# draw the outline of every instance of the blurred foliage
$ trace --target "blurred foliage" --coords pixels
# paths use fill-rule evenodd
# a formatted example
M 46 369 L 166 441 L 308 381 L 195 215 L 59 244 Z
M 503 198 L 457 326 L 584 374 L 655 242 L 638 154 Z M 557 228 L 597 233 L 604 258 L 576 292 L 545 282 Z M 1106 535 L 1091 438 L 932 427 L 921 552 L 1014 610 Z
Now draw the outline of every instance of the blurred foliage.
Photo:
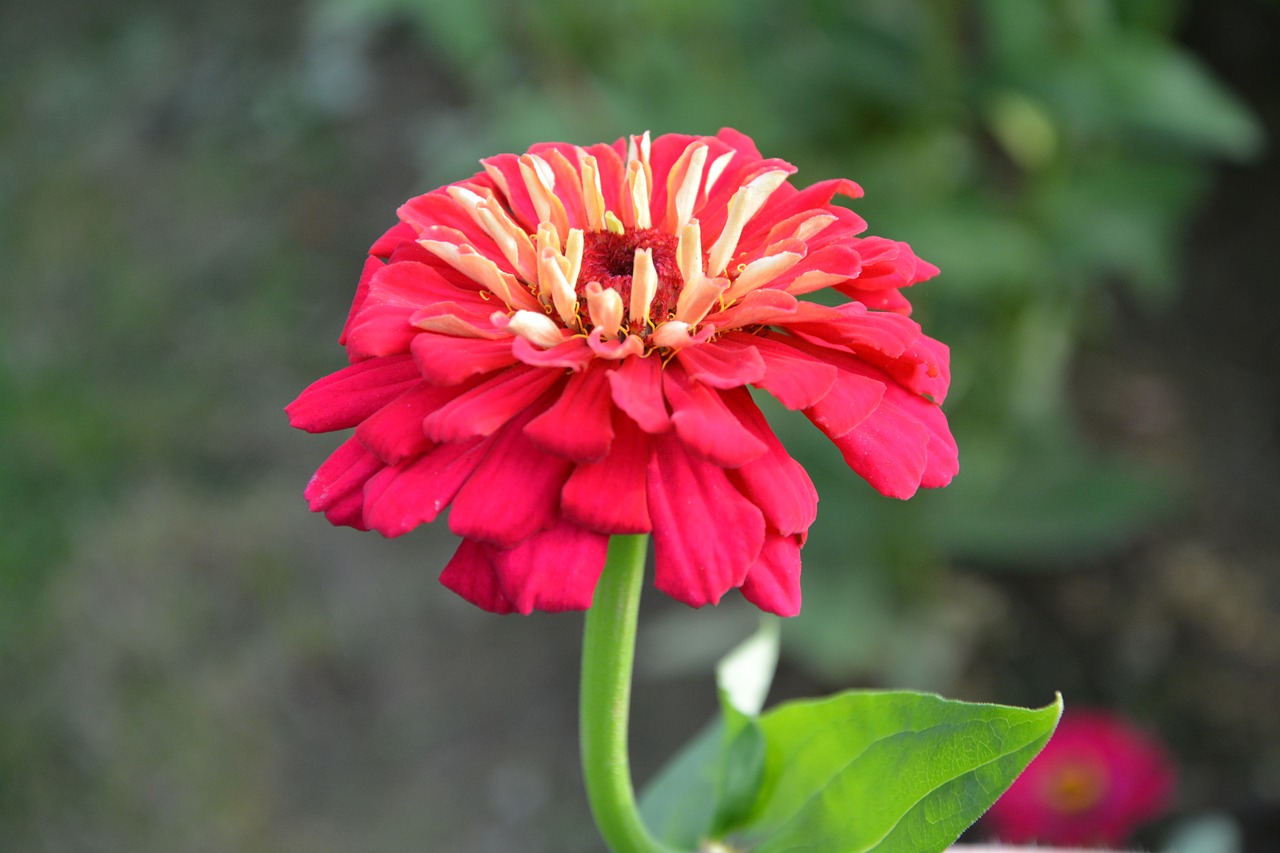
M 102 721 L 68 717 L 67 694 L 28 686 L 82 677 L 65 646 L 91 651 L 98 635 L 64 637 L 85 611 L 58 603 L 76 583 L 134 559 L 117 541 L 115 563 L 94 560 L 114 506 L 161 481 L 172 494 L 146 506 L 234 503 L 268 477 L 297 477 L 323 454 L 286 433 L 278 408 L 308 381 L 341 361 L 334 340 L 367 244 L 389 224 L 402 198 L 474 172 L 479 157 L 552 138 L 586 143 L 644 130 L 710 133 L 728 124 L 753 136 L 763 151 L 799 165 L 798 184 L 839 176 L 856 178 L 868 192 L 856 205 L 876 234 L 907 240 L 944 273 L 911 296 L 926 330 L 952 346 L 955 383 L 947 408 L 962 449 L 962 473 L 951 488 L 901 505 L 873 495 L 799 417 L 775 417 L 776 428 L 818 480 L 823 509 L 806 553 L 806 613 L 786 627 L 791 653 L 822 674 L 945 689 L 965 648 L 933 586 L 946 562 L 1039 569 L 1118 546 L 1178 500 L 1170 474 L 1107 456 L 1084 440 L 1074 418 L 1068 371 L 1081 344 L 1107 339 L 1118 304 L 1156 312 L 1177 294 L 1184 224 L 1215 160 L 1250 158 L 1263 142 L 1253 117 L 1175 38 L 1184 10 L 1177 0 L 797 0 L 594 0 L 292 0 L 282 4 L 86 3 L 6 4 L 0 40 L 0 208 L 0 524 L 0 694 L 20 698 L 0 708 L 0 845 L 8 849 L 200 849 L 121 827 L 119 839 L 88 843 L 97 821 L 124 802 L 137 815 L 162 778 L 97 778 L 148 727 L 177 740 L 204 724 L 211 687 L 161 701 L 179 712 L 125 724 L 125 740 L 96 753 L 85 740 L 155 692 L 147 681 L 126 681 L 84 701 L 114 703 Z M 346 849 L 266 835 L 262 816 L 254 827 L 223 826 L 225 849 Z M 206 799 L 174 806 L 204 820 L 249 790 L 216 771 Z M 231 512 L 225 528 L 256 539 L 235 551 L 269 562 L 280 559 L 270 529 Z M 223 593 L 270 610 L 279 592 L 249 587 Z M 97 803 L 69 825 L 60 809 L 80 797 Z M 180 552 L 209 556 L 218 536 Z M 200 558 L 183 569 L 203 584 Z M 168 552 L 156 545 L 144 558 L 163 563 Z M 138 602 L 150 582 L 139 567 Z

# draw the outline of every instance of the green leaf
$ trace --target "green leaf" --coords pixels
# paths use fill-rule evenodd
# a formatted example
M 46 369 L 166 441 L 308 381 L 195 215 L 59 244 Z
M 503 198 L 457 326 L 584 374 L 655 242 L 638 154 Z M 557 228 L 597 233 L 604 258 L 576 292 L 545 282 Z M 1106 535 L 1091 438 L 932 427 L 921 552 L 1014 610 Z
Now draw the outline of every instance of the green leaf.
M 647 786 L 640 800 L 641 815 L 647 827 L 660 841 L 679 847 L 689 848 L 740 823 L 756 801 L 764 766 L 765 742 L 756 717 L 766 697 L 778 659 L 780 626 L 777 617 L 763 616 L 758 630 L 726 655 L 717 665 L 717 683 L 722 715 L 701 731 Z
M 640 798 L 639 806 L 642 819 L 655 838 L 678 849 L 693 849 L 710 834 L 716 811 L 716 787 L 719 774 L 718 765 L 725 728 L 723 721 L 718 719 L 708 725 L 686 745 L 646 786 Z
M 710 829 L 710 836 L 718 837 L 742 823 L 749 814 L 758 797 L 763 776 L 766 747 L 765 737 L 757 720 L 741 712 L 730 704 L 723 688 L 720 692 L 723 722 L 720 751 L 717 757 L 714 790 L 714 811 Z
M 1175 141 L 1207 152 L 1244 160 L 1255 156 L 1263 143 L 1263 134 L 1256 118 L 1236 96 L 1224 87 L 1191 55 L 1158 39 L 1134 35 L 1100 45 L 1094 58 L 1105 76 L 1117 108 L 1129 123 L 1138 128 L 1163 134 Z
M 787 704 L 770 712 L 759 721 L 767 742 L 761 797 L 741 831 L 753 853 L 854 853 L 858 851 L 928 853 L 945 849 L 996 800 L 1046 743 L 1061 713 L 1061 699 L 1039 710 L 952 701 L 927 693 L 854 691 L 821 700 Z

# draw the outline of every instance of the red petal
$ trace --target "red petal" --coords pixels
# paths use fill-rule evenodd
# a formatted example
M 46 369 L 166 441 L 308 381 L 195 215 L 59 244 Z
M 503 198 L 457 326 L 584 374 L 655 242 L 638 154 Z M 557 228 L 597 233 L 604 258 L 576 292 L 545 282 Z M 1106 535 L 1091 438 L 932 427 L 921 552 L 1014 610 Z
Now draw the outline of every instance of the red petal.
M 809 353 L 798 350 L 792 346 L 788 338 L 772 333 L 764 335 L 749 335 L 742 333 L 731 333 L 721 338 L 719 344 L 729 350 L 749 342 L 762 357 L 765 367 L 765 374 L 755 385 L 769 392 L 787 408 L 794 410 L 810 407 L 827 395 L 836 381 L 837 369 L 832 365 Z
M 800 545 L 798 537 L 769 534 L 766 538 L 759 557 L 750 569 L 741 587 L 742 594 L 751 602 L 763 610 L 785 617 L 796 616 L 801 610 L 801 589 L 800 582 L 801 568 Z
M 944 414 L 938 405 L 903 388 L 874 367 L 854 362 L 849 365 L 850 370 L 884 386 L 884 401 L 867 422 L 870 435 L 864 438 L 858 456 L 866 470 L 877 471 L 876 480 L 850 461 L 850 466 L 883 493 L 898 497 L 909 497 L 918 486 L 937 487 L 946 485 L 958 471 L 958 451 Z M 893 460 L 895 448 L 900 450 L 901 460 Z M 845 447 L 842 439 L 835 442 L 843 451 Z M 849 434 L 860 431 L 863 424 Z M 857 443 L 849 442 L 851 448 Z
M 527 614 L 535 610 L 550 612 L 588 609 L 591 605 L 594 591 L 605 562 L 609 537 L 583 529 L 562 521 L 554 527 L 533 535 L 511 549 L 491 548 L 490 559 L 505 595 L 518 613 Z
M 391 538 L 402 535 L 420 524 L 432 522 L 450 502 L 484 457 L 488 442 L 484 439 L 474 439 L 469 441 L 440 445 L 425 455 L 405 465 L 386 468 L 369 480 L 365 490 L 364 518 L 367 525 Z
M 515 337 L 512 348 L 513 353 L 518 360 L 530 366 L 570 369 L 576 372 L 581 370 L 595 357 L 584 337 L 568 337 L 561 343 L 545 350 L 539 348 L 523 337 Z
M 472 540 L 463 540 L 439 577 L 440 583 L 471 603 L 493 613 L 508 614 L 515 612 L 515 608 L 503 590 L 490 560 L 491 547 Z
M 506 207 L 512 212 L 514 221 L 531 234 L 536 233 L 539 222 L 539 218 L 520 170 L 518 155 L 505 153 L 481 160 L 486 169 L 493 168 L 504 178 L 505 187 L 499 185 L 498 198 L 506 200 Z
M 783 534 L 792 534 L 806 532 L 816 518 L 818 494 L 805 469 L 788 454 L 747 392 L 742 391 L 725 395 L 725 401 L 740 421 L 768 446 L 768 451 L 760 457 L 728 472 L 730 479 L 763 513 L 771 528 Z
M 593 367 L 571 376 L 557 399 L 550 407 L 526 426 L 525 432 L 542 450 L 580 462 L 590 462 L 602 459 L 608 454 L 613 437 L 611 418 L 613 408 L 607 381 L 608 371 L 597 361 Z
M 951 375 L 950 370 L 949 349 L 945 344 L 922 335 L 914 345 L 899 357 L 892 359 L 878 359 L 864 355 L 867 361 L 883 369 L 906 389 L 920 395 L 926 395 L 934 402 L 940 404 L 944 401 L 948 391 Z
M 313 383 L 285 408 L 291 426 L 311 432 L 323 432 L 351 428 L 418 383 L 422 379 L 408 354 L 365 360 L 324 377 Z
M 729 349 L 722 348 L 717 345 L 696 345 L 678 349 L 676 356 L 690 377 L 700 382 L 718 389 L 729 389 L 759 382 L 765 373 L 765 365 L 758 351 L 752 345 L 745 344 Z
M 648 510 L 645 484 L 650 441 L 645 433 L 621 412 L 614 412 L 615 437 L 608 456 L 600 462 L 576 466 L 563 488 L 561 494 L 561 511 L 565 518 L 586 528 L 608 534 L 635 534 L 649 532 L 652 528 Z
M 558 513 L 560 492 L 572 468 L 572 461 L 540 451 L 525 434 L 524 428 L 532 415 L 525 413 L 508 424 L 495 438 L 486 456 L 456 496 L 448 522 L 453 533 L 511 548 L 535 533 L 552 526 Z
M 874 413 L 848 433 L 833 440 L 849 466 L 883 495 L 904 499 L 911 497 L 920 486 L 928 461 L 929 432 L 914 418 L 893 402 L 885 399 Z
M 339 337 L 339 344 L 345 346 L 353 321 L 367 297 L 371 279 L 375 273 L 386 264 L 378 257 L 368 257 L 365 262 L 349 312 L 342 331 Z
M 434 412 L 425 419 L 424 426 L 427 436 L 436 442 L 452 442 L 479 435 L 489 435 L 530 405 L 562 377 L 559 372 L 516 365 L 493 376 L 457 397 Z
M 666 407 L 662 390 L 662 361 L 657 357 L 633 357 L 624 360 L 619 368 L 608 374 L 612 398 L 615 404 L 648 433 L 660 433 L 671 429 L 672 423 Z
M 618 211 L 622 208 L 626 170 L 626 164 L 621 160 L 626 150 L 625 141 L 619 140 L 611 145 L 602 143 L 585 147 L 586 152 L 596 159 L 606 210 Z
M 720 467 L 736 467 L 761 456 L 767 449 L 764 443 L 743 426 L 723 402 L 722 393 L 686 377 L 681 370 L 669 366 L 664 372 L 664 390 L 673 412 L 671 419 L 681 440 L 692 449 Z
M 437 227 L 446 227 L 459 232 L 461 240 L 498 265 L 503 271 L 512 272 L 511 265 L 493 240 L 471 216 L 461 204 L 454 200 L 443 187 L 411 199 L 404 203 L 397 212 L 401 219 L 414 225 L 421 231 Z
M 383 464 L 352 436 L 337 448 L 314 474 L 303 493 L 312 512 L 323 512 L 331 523 L 353 527 L 362 530 L 368 529 L 363 520 L 363 493 L 366 482 L 383 468 Z
M 490 372 L 515 363 L 516 359 L 512 352 L 511 338 L 497 339 L 458 337 L 428 332 L 420 332 L 412 338 L 411 351 L 415 361 L 424 378 L 438 385 L 453 385 L 471 377 Z
M 886 383 L 848 370 L 839 370 L 831 391 L 820 401 L 803 412 L 830 439 L 835 440 L 845 435 L 862 423 L 876 411 L 884 397 Z
M 388 465 L 397 464 L 407 458 L 427 452 L 434 445 L 425 435 L 422 424 L 426 415 L 457 394 L 458 389 L 442 389 L 424 382 L 406 392 L 360 423 L 356 430 L 356 439 Z
M 398 222 L 376 240 L 369 250 L 369 255 L 377 258 L 384 259 L 388 258 L 402 242 L 416 240 L 417 231 L 410 224 L 403 222 Z
M 757 560 L 764 540 L 765 524 L 760 510 L 736 490 L 722 469 L 691 454 L 675 436 L 665 434 L 653 437 L 654 448 L 648 463 L 647 491 L 656 553 L 656 586 L 675 599 L 695 607 L 717 603 L 727 590 L 741 585 L 750 566 Z
M 371 356 L 407 352 L 412 338 L 419 330 L 412 325 L 415 314 L 421 308 L 442 302 L 459 301 L 465 304 L 481 301 L 476 291 L 457 287 L 448 281 L 432 266 L 414 261 L 404 261 L 386 265 L 374 271 L 370 280 L 367 294 L 360 306 L 353 314 L 346 331 L 346 344 L 351 357 L 357 359 Z
M 800 306 L 799 301 L 793 296 L 780 290 L 769 288 L 763 288 L 748 293 L 741 299 L 724 310 L 710 315 L 704 319 L 704 325 L 711 325 L 722 331 L 772 323 L 785 324 L 795 319 L 795 315 Z
M 831 179 L 818 182 L 771 206 L 752 225 L 761 229 L 773 230 L 777 224 L 798 214 L 815 209 L 823 208 L 840 219 L 840 233 L 849 235 L 859 233 L 867 227 L 865 220 L 848 208 L 827 206 L 837 193 L 853 200 L 862 197 L 864 193 L 859 184 L 847 179 Z

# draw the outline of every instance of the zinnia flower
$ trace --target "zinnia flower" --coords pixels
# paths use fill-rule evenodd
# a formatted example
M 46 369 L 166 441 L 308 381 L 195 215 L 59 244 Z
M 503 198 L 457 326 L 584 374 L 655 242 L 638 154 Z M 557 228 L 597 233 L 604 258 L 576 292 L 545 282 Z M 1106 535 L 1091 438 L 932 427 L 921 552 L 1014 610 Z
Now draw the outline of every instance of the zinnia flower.
M 486 159 L 477 175 L 410 200 L 399 209 L 399 222 L 372 246 L 342 337 L 351 365 L 311 385 L 287 409 L 293 426 L 316 432 L 356 428 L 313 477 L 304 496 L 333 523 L 399 536 L 449 509 L 448 524 L 463 540 L 440 577 L 445 586 L 494 613 L 589 608 L 611 534 L 653 534 L 657 588 L 694 607 L 716 603 L 733 587 L 762 609 L 791 616 L 800 610 L 800 549 L 816 514 L 817 493 L 803 468 L 786 453 L 747 389 L 767 390 L 786 408 L 801 411 L 839 448 L 849 466 L 882 493 L 901 498 L 948 483 L 957 469 L 957 450 L 940 407 L 949 381 L 948 348 L 921 333 L 900 290 L 937 274 L 904 243 L 859 235 L 865 221 L 831 199 L 862 195 L 854 182 L 832 179 L 799 191 L 787 182 L 795 167 L 761 155 L 748 137 L 727 128 L 714 136 L 644 136 L 586 147 L 551 143 Z M 834 306 L 802 299 L 824 288 L 842 296 Z
M 1019 844 L 1034 842 L 1064 846 L 1122 847 L 1136 828 L 1161 815 L 1168 806 L 1175 783 L 1175 768 L 1160 744 L 1122 720 L 1101 711 L 1078 711 L 1065 714 L 1050 742 L 983 818 L 988 832 L 1004 843 Z

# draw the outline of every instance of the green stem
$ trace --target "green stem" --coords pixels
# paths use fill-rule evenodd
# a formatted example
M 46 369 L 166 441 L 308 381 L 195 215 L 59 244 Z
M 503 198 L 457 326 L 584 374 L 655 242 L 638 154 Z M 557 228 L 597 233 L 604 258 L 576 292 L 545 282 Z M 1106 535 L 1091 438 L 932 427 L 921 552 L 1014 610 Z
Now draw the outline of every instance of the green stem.
M 612 536 L 605 567 L 595 590 L 593 604 L 585 616 L 580 703 L 580 732 L 583 773 L 588 799 L 599 830 L 613 853 L 677 853 L 651 836 L 640 818 L 631 779 L 628 752 L 628 725 L 631 682 L 638 612 L 648 537 L 644 535 Z

